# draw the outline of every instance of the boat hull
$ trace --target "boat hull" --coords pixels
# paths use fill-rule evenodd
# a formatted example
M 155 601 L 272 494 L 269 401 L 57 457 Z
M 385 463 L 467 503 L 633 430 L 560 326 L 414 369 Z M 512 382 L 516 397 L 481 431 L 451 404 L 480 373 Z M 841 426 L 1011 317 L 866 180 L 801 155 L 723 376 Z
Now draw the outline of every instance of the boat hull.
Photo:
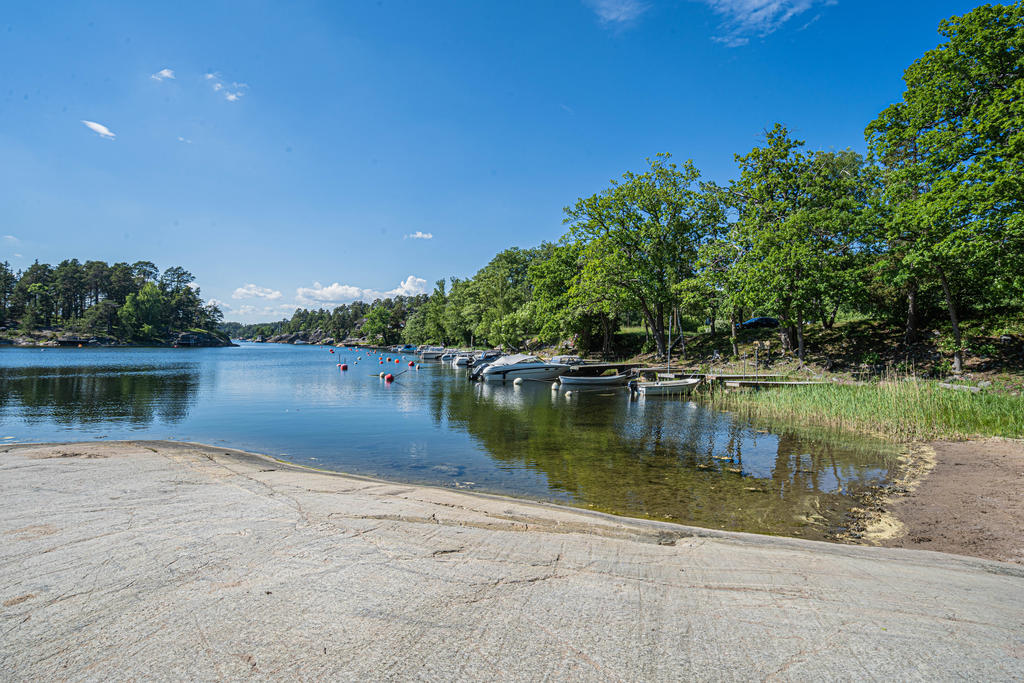
M 694 380 L 684 380 L 643 383 L 637 385 L 637 390 L 641 395 L 648 396 L 675 395 L 673 396 L 689 395 L 701 380 L 696 379 Z
M 574 376 L 571 374 L 561 375 L 559 380 L 561 384 L 569 386 L 624 386 L 632 377 L 626 374 L 612 376 L 584 377 Z
M 483 382 L 511 382 L 518 378 L 535 381 L 548 381 L 556 379 L 569 368 L 564 365 L 535 365 L 531 367 L 518 368 L 513 365 L 495 367 L 492 372 L 488 372 L 492 367 L 485 368 L 480 378 Z

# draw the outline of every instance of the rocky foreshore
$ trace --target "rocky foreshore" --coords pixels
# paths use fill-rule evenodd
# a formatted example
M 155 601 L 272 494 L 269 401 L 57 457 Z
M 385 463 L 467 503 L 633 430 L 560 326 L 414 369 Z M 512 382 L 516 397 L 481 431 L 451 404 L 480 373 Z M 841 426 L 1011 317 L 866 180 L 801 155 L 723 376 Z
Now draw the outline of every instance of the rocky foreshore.
M 30 333 L 20 333 L 0 338 L 0 345 L 23 347 L 112 347 L 116 346 L 127 347 L 225 347 L 234 346 L 233 342 L 225 336 L 208 332 L 196 331 L 174 332 L 159 340 L 137 341 L 127 341 L 112 336 L 83 334 L 61 331 L 35 331 Z
M 0 649 L 6 677 L 14 679 L 235 679 L 245 677 L 312 680 L 483 679 L 661 680 L 698 679 L 936 679 L 1019 680 L 1024 674 L 1024 569 L 1017 565 L 932 552 L 853 546 L 717 531 L 618 517 L 499 497 L 324 473 L 233 450 L 166 441 L 0 446 Z

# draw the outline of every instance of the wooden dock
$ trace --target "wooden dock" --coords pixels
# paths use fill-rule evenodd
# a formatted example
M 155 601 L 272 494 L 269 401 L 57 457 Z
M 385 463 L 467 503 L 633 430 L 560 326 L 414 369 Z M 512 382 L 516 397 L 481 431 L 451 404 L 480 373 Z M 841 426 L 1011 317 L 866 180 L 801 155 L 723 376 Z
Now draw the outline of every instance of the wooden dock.
M 740 388 L 775 388 L 787 386 L 806 386 L 830 384 L 830 382 L 823 381 L 805 380 L 790 381 L 768 380 L 745 379 L 743 380 L 725 380 L 724 383 L 727 388 L 737 389 Z

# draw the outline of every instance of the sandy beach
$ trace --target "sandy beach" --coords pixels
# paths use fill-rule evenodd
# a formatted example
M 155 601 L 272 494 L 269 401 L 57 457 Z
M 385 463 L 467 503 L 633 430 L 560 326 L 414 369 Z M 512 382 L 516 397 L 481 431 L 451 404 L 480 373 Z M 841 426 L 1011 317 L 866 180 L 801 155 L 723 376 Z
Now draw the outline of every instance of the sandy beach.
M 885 546 L 933 550 L 1024 564 L 1024 441 L 1004 439 L 981 439 L 961 442 L 937 442 L 930 445 L 930 462 L 926 473 L 912 490 L 886 503 L 887 512 L 899 523 L 899 534 L 881 542 Z
M 1024 569 L 1017 564 L 911 549 L 863 547 L 716 531 L 619 517 L 499 497 L 322 473 L 227 449 L 163 441 L 0 446 L 0 660 L 7 679 L 300 679 L 309 680 L 480 679 L 635 680 L 700 679 L 1018 679 L 1024 676 Z

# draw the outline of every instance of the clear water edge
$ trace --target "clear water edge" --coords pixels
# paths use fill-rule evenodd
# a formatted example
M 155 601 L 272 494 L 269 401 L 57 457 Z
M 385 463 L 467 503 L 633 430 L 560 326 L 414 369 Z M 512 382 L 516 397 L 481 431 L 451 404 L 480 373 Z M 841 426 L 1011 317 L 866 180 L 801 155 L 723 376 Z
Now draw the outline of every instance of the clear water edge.
M 662 397 L 636 400 L 623 390 L 574 392 L 570 398 L 542 383 L 500 385 L 468 383 L 464 371 L 439 364 L 423 364 L 388 385 L 376 376 L 382 370 L 405 372 L 410 355 L 381 367 L 376 356 L 310 346 L 247 344 L 221 349 L 0 349 L 0 437 L 33 442 L 108 439 L 164 439 L 206 443 L 262 453 L 302 465 L 410 483 L 447 486 L 554 502 L 614 513 L 706 527 L 827 539 L 856 502 L 856 494 L 893 478 L 898 450 L 896 445 L 863 436 L 746 420 L 687 401 Z M 336 367 L 344 359 L 350 366 L 346 373 Z

